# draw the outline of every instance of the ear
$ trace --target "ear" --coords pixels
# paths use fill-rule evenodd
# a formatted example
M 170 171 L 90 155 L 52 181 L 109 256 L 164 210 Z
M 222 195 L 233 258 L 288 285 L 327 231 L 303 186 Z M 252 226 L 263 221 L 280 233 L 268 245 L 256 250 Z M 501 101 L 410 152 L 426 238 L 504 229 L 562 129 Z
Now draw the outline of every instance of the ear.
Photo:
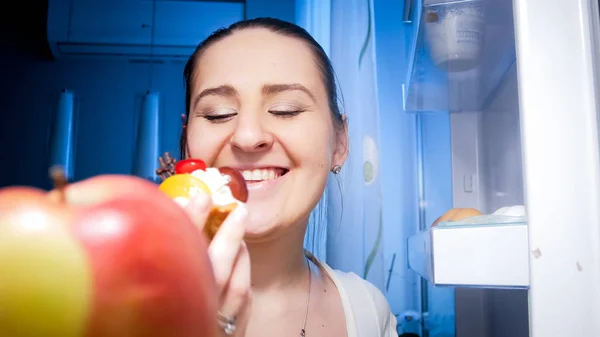
M 342 115 L 343 124 L 343 128 L 337 127 L 336 130 L 336 134 L 335 145 L 333 154 L 332 159 L 332 167 L 336 165 L 343 166 L 347 157 L 349 150 L 349 146 L 348 125 L 346 115 Z
M 180 148 L 179 154 L 181 158 L 179 158 L 179 160 L 183 160 L 189 158 L 189 148 L 187 140 L 187 136 L 185 128 L 184 129 L 181 136 L 180 135 L 180 140 L 179 144 Z

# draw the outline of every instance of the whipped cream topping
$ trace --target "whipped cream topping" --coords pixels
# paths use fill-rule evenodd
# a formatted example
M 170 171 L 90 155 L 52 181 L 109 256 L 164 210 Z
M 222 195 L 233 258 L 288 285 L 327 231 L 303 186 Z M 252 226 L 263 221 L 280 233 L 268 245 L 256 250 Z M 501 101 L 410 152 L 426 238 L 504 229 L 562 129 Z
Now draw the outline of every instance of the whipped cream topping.
M 208 187 L 211 192 L 212 200 L 215 205 L 219 205 L 221 206 L 233 203 L 239 203 L 239 201 L 233 197 L 231 190 L 228 185 L 229 182 L 227 178 L 221 174 L 217 168 L 206 168 L 206 170 L 196 170 L 191 173 L 192 176 L 197 178 L 203 181 Z
M 185 197 L 175 197 L 173 200 L 182 207 L 186 207 L 190 200 L 189 198 Z M 195 195 L 193 192 L 191 194 Z

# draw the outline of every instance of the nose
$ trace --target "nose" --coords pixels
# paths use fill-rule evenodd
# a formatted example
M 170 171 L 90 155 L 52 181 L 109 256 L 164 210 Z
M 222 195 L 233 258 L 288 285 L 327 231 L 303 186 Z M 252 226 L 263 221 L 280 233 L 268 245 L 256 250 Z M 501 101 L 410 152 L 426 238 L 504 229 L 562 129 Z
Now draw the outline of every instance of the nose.
M 259 114 L 246 113 L 239 114 L 235 131 L 230 141 L 233 147 L 237 148 L 245 152 L 259 152 L 267 150 L 271 148 L 273 143 L 273 136 L 265 127 Z

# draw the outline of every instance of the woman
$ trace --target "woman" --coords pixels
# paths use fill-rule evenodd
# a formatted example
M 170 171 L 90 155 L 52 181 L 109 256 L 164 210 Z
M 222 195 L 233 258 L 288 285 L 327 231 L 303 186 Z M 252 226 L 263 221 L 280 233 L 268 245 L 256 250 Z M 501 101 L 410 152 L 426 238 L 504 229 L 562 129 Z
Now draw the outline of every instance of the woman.
M 323 195 L 329 172 L 339 173 L 348 153 L 347 123 L 338 106 L 335 80 L 331 64 L 323 50 L 308 33 L 296 25 L 275 19 L 263 18 L 239 22 L 227 28 L 217 31 L 198 46 L 185 68 L 187 116 L 181 142 L 182 157 L 201 158 L 211 166 L 232 166 L 242 171 L 249 185 L 249 198 L 246 207 L 240 207 L 230 215 L 210 244 L 209 251 L 221 297 L 220 321 L 224 334 L 249 337 L 290 336 L 342 336 L 355 337 L 378 336 L 396 336 L 396 321 L 384 297 L 378 289 L 354 274 L 336 271 L 303 251 L 303 241 L 310 213 Z M 210 207 L 208 198 L 202 194 L 192 201 L 187 208 L 193 220 L 201 226 Z

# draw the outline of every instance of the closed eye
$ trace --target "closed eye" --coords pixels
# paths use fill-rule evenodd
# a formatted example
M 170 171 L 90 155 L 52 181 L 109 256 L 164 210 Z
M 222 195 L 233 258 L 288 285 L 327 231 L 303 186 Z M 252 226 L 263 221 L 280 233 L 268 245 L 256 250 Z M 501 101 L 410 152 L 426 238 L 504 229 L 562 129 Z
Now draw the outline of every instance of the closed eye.
M 285 118 L 290 118 L 296 116 L 305 111 L 306 110 L 269 110 L 269 114 L 270 113 L 278 117 Z
M 231 119 L 238 114 L 236 113 L 229 113 L 227 114 L 211 114 L 203 115 L 202 117 L 206 119 L 208 121 L 214 123 L 221 123 L 226 122 Z

